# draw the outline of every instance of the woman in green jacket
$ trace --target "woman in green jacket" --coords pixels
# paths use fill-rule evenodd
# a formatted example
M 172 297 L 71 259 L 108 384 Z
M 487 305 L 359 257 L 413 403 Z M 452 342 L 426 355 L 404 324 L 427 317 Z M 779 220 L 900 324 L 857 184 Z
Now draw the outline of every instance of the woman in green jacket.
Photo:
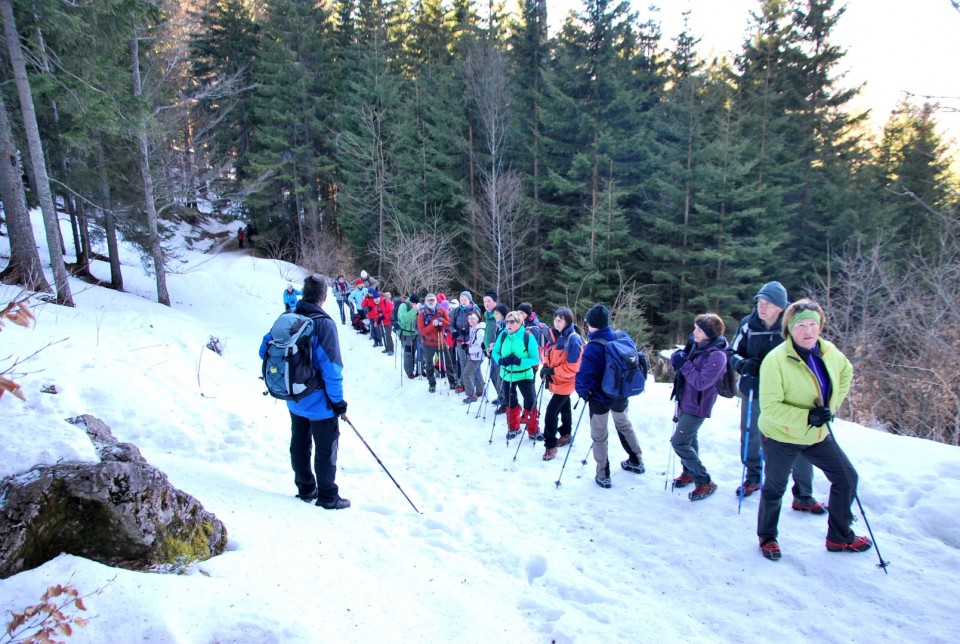
M 493 347 L 492 358 L 498 364 L 506 401 L 506 413 L 508 428 L 507 441 L 519 435 L 521 423 L 525 423 L 528 432 L 532 440 L 543 440 L 543 434 L 539 431 L 538 418 L 538 411 L 535 406 L 534 368 L 540 364 L 539 348 L 536 338 L 525 330 L 519 311 L 510 311 L 505 318 L 505 328 L 498 337 Z M 518 389 L 523 399 L 522 415 L 517 395 Z
M 820 305 L 807 298 L 789 305 L 783 316 L 783 335 L 786 341 L 768 353 L 761 364 L 759 393 L 760 414 L 758 425 L 764 437 L 764 479 L 758 516 L 758 534 L 762 556 L 774 560 L 781 558 L 777 528 L 783 495 L 796 458 L 801 454 L 822 471 L 831 483 L 828 511 L 827 550 L 834 552 L 864 552 L 872 546 L 868 538 L 855 535 L 850 526 L 853 520 L 851 507 L 855 497 L 858 475 L 846 456 L 834 440 L 828 424 L 848 393 L 852 379 L 852 365 L 836 346 L 819 336 L 827 319 Z

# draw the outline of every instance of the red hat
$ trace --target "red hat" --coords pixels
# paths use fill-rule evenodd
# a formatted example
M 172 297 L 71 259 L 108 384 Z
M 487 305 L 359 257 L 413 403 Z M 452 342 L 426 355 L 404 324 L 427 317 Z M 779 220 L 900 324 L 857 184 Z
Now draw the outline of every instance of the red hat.
M 363 284 L 363 280 L 358 278 L 355 282 L 355 285 L 361 285 Z

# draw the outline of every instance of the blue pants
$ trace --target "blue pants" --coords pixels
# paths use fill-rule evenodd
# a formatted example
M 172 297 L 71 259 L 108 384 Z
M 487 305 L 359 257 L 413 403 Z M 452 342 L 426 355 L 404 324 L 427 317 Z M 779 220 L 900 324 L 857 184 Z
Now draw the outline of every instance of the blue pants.
M 761 456 L 761 445 L 762 435 L 758 427 L 758 420 L 760 413 L 759 404 L 755 392 L 752 406 L 750 422 L 749 443 L 746 447 L 746 459 L 743 458 L 746 439 L 747 415 L 748 407 L 747 400 L 741 400 L 741 440 L 740 453 L 741 461 L 746 468 L 745 485 L 756 485 L 760 483 L 763 467 L 763 462 Z M 807 498 L 813 496 L 812 480 L 813 476 L 813 467 L 803 454 L 799 454 L 792 469 L 794 483 L 792 491 L 794 498 Z
M 339 499 L 338 488 L 335 482 L 338 450 L 339 426 L 337 417 L 321 420 L 311 420 L 291 412 L 291 440 L 290 444 L 291 464 L 295 474 L 295 482 L 301 497 L 310 496 L 315 489 L 320 502 L 332 503 Z M 313 466 L 311 470 L 311 452 L 314 445 Z

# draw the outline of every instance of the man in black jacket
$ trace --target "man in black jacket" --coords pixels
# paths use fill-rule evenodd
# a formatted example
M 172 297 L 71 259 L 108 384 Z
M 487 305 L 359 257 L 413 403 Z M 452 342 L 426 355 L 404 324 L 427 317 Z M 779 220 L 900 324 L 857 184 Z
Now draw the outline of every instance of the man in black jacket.
M 761 455 L 761 435 L 758 428 L 759 408 L 758 394 L 760 365 L 767 353 L 783 342 L 781 322 L 783 312 L 789 304 L 786 288 L 778 280 L 764 284 L 755 297 L 756 308 L 740 322 L 736 336 L 728 349 L 728 361 L 740 375 L 739 388 L 745 400 L 741 404 L 741 461 L 746 469 L 742 493 L 747 496 L 760 489 L 763 465 Z M 793 509 L 822 515 L 826 510 L 813 496 L 812 486 L 813 466 L 801 455 L 797 459 L 793 469 Z M 749 405 L 747 400 L 752 390 L 753 404 Z M 747 429 L 749 425 L 749 442 L 747 445 Z M 739 487 L 736 492 L 739 497 L 741 492 Z

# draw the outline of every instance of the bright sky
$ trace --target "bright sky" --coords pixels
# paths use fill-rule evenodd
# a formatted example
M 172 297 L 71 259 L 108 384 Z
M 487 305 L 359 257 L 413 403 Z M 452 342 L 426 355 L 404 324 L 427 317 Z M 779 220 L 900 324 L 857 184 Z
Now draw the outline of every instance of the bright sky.
M 874 122 L 879 129 L 906 91 L 914 95 L 936 97 L 943 107 L 937 119 L 950 132 L 949 136 L 960 141 L 960 78 L 952 67 L 960 57 L 960 13 L 946 0 L 846 0 L 847 10 L 835 29 L 832 42 L 846 49 L 847 54 L 841 63 L 841 70 L 846 71 L 845 86 L 865 84 L 857 105 L 872 109 Z M 683 29 L 683 11 L 690 11 L 690 33 L 701 38 L 701 51 L 705 56 L 712 52 L 740 51 L 750 21 L 750 11 L 759 11 L 761 0 L 658 0 L 665 7 L 659 10 L 666 45 Z M 571 8 L 579 11 L 583 5 L 579 0 L 550 0 L 549 5 L 551 23 L 559 23 Z M 642 20 L 649 15 L 648 1 L 632 0 Z

